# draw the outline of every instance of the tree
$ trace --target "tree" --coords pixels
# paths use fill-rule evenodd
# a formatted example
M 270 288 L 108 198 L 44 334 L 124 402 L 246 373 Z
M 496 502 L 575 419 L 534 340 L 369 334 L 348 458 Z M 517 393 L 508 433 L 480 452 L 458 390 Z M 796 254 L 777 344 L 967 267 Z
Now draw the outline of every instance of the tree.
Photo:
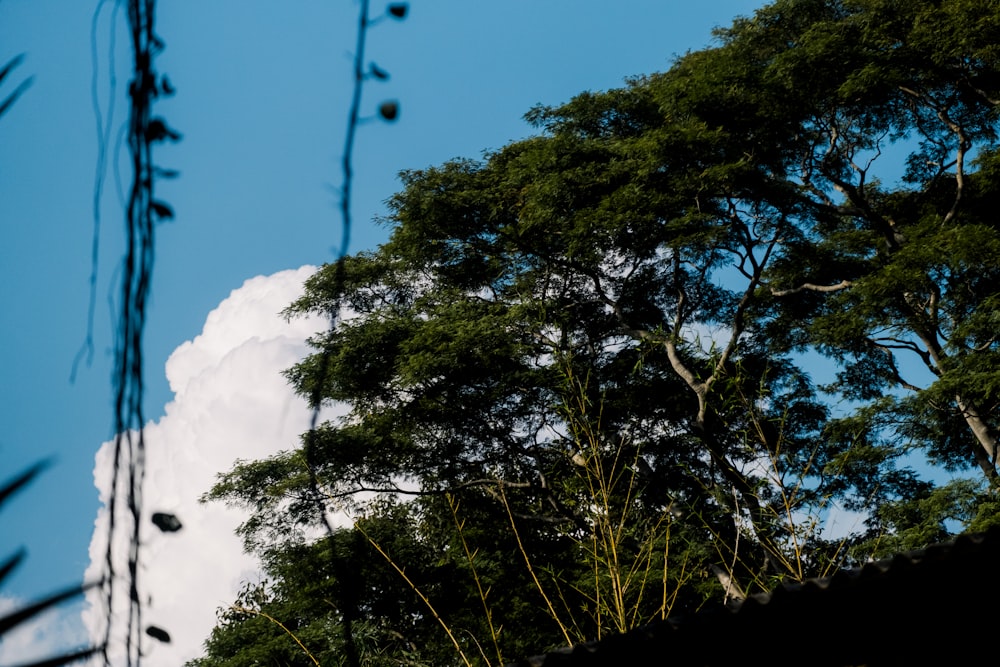
M 809 347 L 841 361 L 843 369 L 833 389 L 860 407 L 827 430 L 831 436 L 851 441 L 862 457 L 920 448 L 934 462 L 956 470 L 975 462 L 989 487 L 997 487 L 997 392 L 992 368 L 997 349 L 988 321 L 995 320 L 997 226 L 987 211 L 995 194 L 997 65 L 995 41 L 1000 19 L 995 9 L 968 2 L 898 4 L 875 2 L 778 4 L 732 30 L 752 51 L 762 49 L 768 61 L 761 83 L 777 84 L 785 103 L 807 111 L 797 119 L 798 163 L 789 180 L 799 183 L 810 214 L 798 224 L 807 235 L 787 248 L 771 279 L 771 292 L 782 299 L 785 313 L 772 334 L 791 330 L 787 348 Z M 879 180 L 882 153 L 906 149 L 899 182 L 889 187 Z M 967 502 L 969 489 L 961 482 L 954 490 Z M 975 523 L 980 528 L 992 522 L 989 511 Z M 948 512 L 972 518 L 952 503 Z
M 360 653 L 362 665 L 442 665 L 459 662 L 456 644 L 473 660 L 496 660 L 498 650 L 507 655 L 527 654 L 537 646 L 550 644 L 560 635 L 558 627 L 539 604 L 528 572 L 523 568 L 509 568 L 509 559 L 518 555 L 514 537 L 505 531 L 495 531 L 497 506 L 493 504 L 465 502 L 451 506 L 465 518 L 463 531 L 456 531 L 449 499 L 437 495 L 415 503 L 383 502 L 353 530 L 339 529 L 331 539 L 271 548 L 263 558 L 268 581 L 247 586 L 232 608 L 220 612 L 220 623 L 208 643 L 206 656 L 191 663 L 197 667 L 267 664 L 311 665 L 313 658 L 323 665 L 351 664 L 349 650 Z M 550 536 L 546 545 L 528 545 L 545 556 L 539 567 L 567 568 L 574 564 L 566 547 Z M 490 618 L 486 617 L 475 579 L 487 586 Z M 351 618 L 351 650 L 343 633 L 344 618 Z M 462 544 L 475 544 L 474 569 Z
M 516 539 L 517 546 L 483 545 L 496 586 L 541 570 L 518 594 L 549 612 L 561 631 L 537 634 L 536 616 L 508 617 L 505 631 L 539 639 L 538 650 L 699 607 L 711 595 L 720 599 L 767 588 L 778 577 L 801 579 L 829 571 L 879 548 L 941 537 L 950 519 L 981 526 L 994 520 L 982 484 L 966 482 L 939 490 L 909 469 L 903 455 L 919 447 L 932 461 L 958 469 L 977 464 L 987 485 L 996 485 L 998 375 L 995 371 L 998 229 L 988 210 L 996 195 L 999 11 L 968 0 L 900 4 L 878 0 L 781 0 L 717 33 L 720 45 L 681 57 L 668 72 L 631 80 L 623 89 L 581 95 L 562 107 L 533 109 L 527 117 L 541 132 L 485 157 L 402 174 L 403 189 L 390 203 L 391 240 L 381 248 L 319 271 L 287 313 L 340 312 L 341 325 L 312 341 L 317 352 L 287 373 L 302 395 L 347 403 L 351 414 L 308 435 L 312 450 L 239 465 L 221 480 L 210 496 L 249 507 L 254 515 L 242 529 L 248 547 L 290 563 L 319 506 L 350 502 L 363 492 L 416 496 L 414 542 L 424 548 L 465 537 L 459 511 L 448 505 L 459 530 L 450 538 L 428 526 L 448 524 L 445 496 Z M 866 526 L 843 540 L 825 539 L 817 523 L 834 504 L 866 512 Z M 817 392 L 802 353 L 826 354 L 842 365 L 837 382 Z M 880 168 L 897 152 L 907 153 L 900 184 L 885 185 L 894 175 Z M 385 583 L 381 578 L 355 610 L 367 622 Z M 932 373 L 921 386 L 902 355 L 910 354 Z M 367 508 L 373 522 L 400 510 L 392 504 Z M 650 595 L 649 574 L 662 568 L 662 594 Z M 465 600 L 477 598 L 476 576 L 463 582 Z M 828 407 L 840 398 L 850 402 L 835 416 Z M 476 572 L 476 557 L 467 557 L 466 575 Z M 241 626 L 231 618 L 219 636 Z

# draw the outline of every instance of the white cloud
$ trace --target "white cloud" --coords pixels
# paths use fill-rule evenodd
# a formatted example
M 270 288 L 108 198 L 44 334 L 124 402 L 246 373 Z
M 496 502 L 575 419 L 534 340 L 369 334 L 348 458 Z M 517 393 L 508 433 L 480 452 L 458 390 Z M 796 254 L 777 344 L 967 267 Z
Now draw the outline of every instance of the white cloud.
M 244 581 L 256 579 L 256 561 L 244 553 L 233 529 L 245 518 L 242 512 L 216 503 L 201 505 L 197 499 L 212 486 L 218 473 L 228 471 L 236 459 L 259 459 L 296 446 L 311 417 L 305 402 L 296 396 L 281 373 L 310 352 L 304 340 L 327 326 L 321 318 L 285 320 L 278 314 L 301 294 L 303 282 L 316 268 L 306 267 L 248 280 L 209 314 L 201 334 L 177 348 L 166 363 L 166 373 L 175 397 L 160 420 L 146 428 L 146 482 L 143 494 L 143 542 L 140 578 L 143 599 L 150 601 L 143 609 L 143 626 L 153 624 L 169 631 L 172 641 L 167 645 L 143 636 L 144 665 L 175 667 L 201 654 L 203 643 L 215 623 L 217 608 L 231 604 Z M 90 549 L 91 562 L 87 578 L 98 577 L 104 555 L 107 510 L 102 508 Z M 95 480 L 106 507 L 112 443 L 105 443 L 96 457 Z M 184 527 L 178 533 L 160 533 L 147 519 L 155 511 L 175 513 Z M 103 625 L 105 611 L 96 604 L 84 614 L 84 621 L 95 635 Z
M 0 637 L 0 665 L 24 664 L 83 648 L 88 645 L 87 634 L 80 620 L 79 605 L 67 604 L 46 612 L 17 626 Z M 0 596 L 0 617 L 35 601 Z

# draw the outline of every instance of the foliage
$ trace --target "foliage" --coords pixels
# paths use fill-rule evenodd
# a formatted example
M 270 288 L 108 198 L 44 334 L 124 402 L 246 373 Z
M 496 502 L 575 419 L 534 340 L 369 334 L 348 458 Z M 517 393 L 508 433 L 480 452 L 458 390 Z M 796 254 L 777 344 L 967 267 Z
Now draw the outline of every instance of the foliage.
M 69 586 L 49 596 L 39 599 L 0 616 L 0 641 L 11 630 L 70 599 L 80 596 L 101 582 Z M 22 472 L 13 478 L 0 483 L 0 507 L 12 496 L 31 483 L 47 466 L 48 462 L 40 462 Z M 87 647 L 54 656 L 22 667 L 57 667 L 78 662 L 102 651 L 102 647 Z M 0 562 L 0 584 L 13 573 L 27 555 L 23 548 Z
M 281 621 L 323 665 L 348 664 L 342 633 L 335 630 L 347 615 L 359 620 L 353 624 L 353 638 L 364 657 L 361 664 L 452 664 L 457 660 L 454 647 L 433 617 L 431 610 L 414 594 L 414 587 L 433 600 L 434 609 L 454 631 L 466 652 L 479 655 L 473 638 L 489 638 L 472 573 L 444 497 L 434 497 L 418 503 L 383 502 L 372 517 L 359 522 L 357 529 L 340 529 L 330 538 L 307 544 L 295 544 L 272 549 L 263 559 L 271 582 L 247 586 L 234 607 L 221 613 L 220 622 L 208 644 L 208 656 L 191 664 L 199 666 L 269 664 L 309 665 L 312 661 L 281 628 L 261 617 L 248 614 L 245 609 L 259 610 Z M 502 517 L 481 515 L 498 509 L 489 503 L 463 511 L 471 527 L 464 538 L 478 546 L 474 560 L 476 573 L 490 587 L 488 598 L 503 650 L 518 654 L 548 643 L 555 630 L 553 622 L 547 618 L 523 568 L 506 577 L 508 562 L 517 555 L 510 532 L 495 533 L 487 528 Z M 546 548 L 546 567 L 561 568 L 572 562 L 558 550 Z M 374 545 L 404 566 L 407 583 Z M 507 620 L 530 624 L 521 632 L 509 632 Z
M 433 616 L 440 615 L 467 655 L 490 663 L 486 646 L 494 637 L 498 659 L 616 630 L 770 587 L 776 579 L 827 575 L 846 562 L 944 537 L 957 527 L 993 523 L 998 399 L 996 316 L 1000 238 L 995 220 L 1000 10 L 971 0 L 899 3 L 880 0 L 780 0 L 718 32 L 719 46 L 682 56 L 666 73 L 631 80 L 622 89 L 580 95 L 559 108 L 535 108 L 527 116 L 540 133 L 476 160 L 402 173 L 403 189 L 390 201 L 392 236 L 384 246 L 319 271 L 287 315 L 342 311 L 342 324 L 312 341 L 317 352 L 287 372 L 300 394 L 321 402 L 344 402 L 351 412 L 311 434 L 310 467 L 299 450 L 235 467 L 208 496 L 251 509 L 241 534 L 267 562 L 275 587 L 261 608 L 286 624 L 295 616 L 407 638 L 403 644 L 374 643 L 364 658 L 450 664 L 459 659 Z M 229 656 L 266 649 L 236 640 L 262 619 L 229 614 L 200 665 L 244 664 Z M 338 588 L 326 598 L 291 584 L 315 550 L 357 548 L 336 560 L 346 567 L 315 584 Z M 938 489 L 906 467 L 914 451 L 956 471 L 978 466 L 984 483 L 961 481 Z M 354 509 L 359 526 L 310 542 L 317 506 Z M 860 511 L 866 524 L 840 541 L 823 537 L 822 520 L 835 507 Z M 818 390 L 808 372 L 817 353 L 839 363 L 838 380 Z M 362 493 L 415 500 L 362 503 Z
M 7 112 L 18 98 L 32 83 L 33 77 L 30 77 L 16 86 L 13 91 L 4 94 L 4 97 L 0 101 L 0 116 Z M 13 58 L 0 67 L 0 85 L 4 81 L 23 60 L 23 54 Z

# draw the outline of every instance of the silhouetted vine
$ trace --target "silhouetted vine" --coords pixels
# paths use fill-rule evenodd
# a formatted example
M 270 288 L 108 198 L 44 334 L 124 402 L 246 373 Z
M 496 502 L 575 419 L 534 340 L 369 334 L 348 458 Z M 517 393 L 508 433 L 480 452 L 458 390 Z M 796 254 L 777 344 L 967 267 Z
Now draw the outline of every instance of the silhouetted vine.
M 353 156 L 356 133 L 363 119 L 361 115 L 361 102 L 364 83 L 370 78 L 386 80 L 389 74 L 373 63 L 366 67 L 365 50 L 367 32 L 375 22 L 387 16 L 401 21 L 408 13 L 408 3 L 393 3 L 388 5 L 383 17 L 372 19 L 369 14 L 370 0 L 361 0 L 353 69 L 354 81 L 342 158 L 342 182 L 340 194 L 340 206 L 342 225 L 342 236 L 335 267 L 335 294 L 340 295 L 344 281 L 345 263 L 349 249 L 352 225 L 351 199 L 353 182 Z M 326 498 L 320 491 L 316 472 L 317 464 L 315 457 L 317 429 L 319 425 L 322 398 L 321 381 L 316 386 L 310 398 L 313 410 L 309 430 L 304 439 L 304 456 L 308 470 L 311 490 L 316 503 L 317 515 L 332 543 L 334 530 L 326 514 Z M 346 662 L 353 667 L 361 665 L 353 635 L 353 624 L 356 612 L 356 600 L 341 599 L 337 603 L 342 615 Z M 335 576 L 341 581 L 350 581 L 348 557 L 339 558 L 332 548 L 330 556 Z M 378 109 L 379 116 L 386 121 L 394 121 L 398 116 L 399 103 L 391 100 L 382 102 Z M 338 326 L 340 308 L 339 299 L 329 310 L 330 332 Z M 324 377 L 330 360 L 331 353 L 328 348 L 323 354 L 320 363 L 320 377 Z
M 120 572 L 116 572 L 115 553 L 116 537 L 122 529 L 128 541 L 127 568 L 128 598 L 124 632 L 126 665 L 139 664 L 141 655 L 140 636 L 142 611 L 139 594 L 138 571 L 145 452 L 143 400 L 144 382 L 143 357 L 143 336 L 153 268 L 155 223 L 174 216 L 169 205 L 154 198 L 154 185 L 158 177 L 170 177 L 175 173 L 157 168 L 153 160 L 153 146 L 158 143 L 178 140 L 180 135 L 152 113 L 154 99 L 174 93 L 169 81 L 155 72 L 154 60 L 165 46 L 154 31 L 156 0 L 127 0 L 127 15 L 133 55 L 133 74 L 128 89 L 130 111 L 127 134 L 127 143 L 132 166 L 132 181 L 128 193 L 126 212 L 126 244 L 121 272 L 119 312 L 115 346 L 114 391 L 114 440 L 112 464 L 112 481 L 108 504 L 108 540 L 105 555 L 106 582 L 105 587 L 108 621 L 105 633 L 104 664 L 110 664 L 109 651 L 117 604 L 115 594 Z M 127 507 L 127 525 L 119 527 L 116 515 L 120 503 Z M 158 628 L 146 633 L 161 640 L 165 633 Z
M 121 273 L 120 299 L 115 349 L 114 388 L 114 439 L 112 463 L 112 482 L 108 503 L 108 541 L 105 554 L 106 583 L 104 592 L 108 616 L 104 645 L 104 664 L 110 664 L 109 650 L 119 582 L 114 545 L 121 529 L 128 537 L 127 573 L 128 601 L 124 632 L 126 664 L 140 664 L 142 615 L 138 582 L 138 571 L 145 450 L 143 400 L 144 381 L 142 344 L 154 257 L 154 234 L 156 222 L 174 217 L 171 207 L 153 196 L 156 178 L 175 176 L 175 172 L 158 168 L 153 161 L 153 145 L 181 138 L 163 119 L 153 115 L 152 106 L 156 98 L 174 93 L 168 79 L 157 75 L 153 62 L 165 46 L 154 31 L 155 0 L 126 0 L 133 56 L 133 77 L 128 87 L 130 110 L 127 139 L 132 166 L 132 182 L 126 202 L 126 246 Z M 361 121 L 361 95 L 364 82 L 369 78 L 386 79 L 387 73 L 373 64 L 365 67 L 364 52 L 366 32 L 378 19 L 369 18 L 369 0 L 362 0 L 354 65 L 354 82 L 343 154 L 343 177 L 340 206 L 343 230 L 337 261 L 337 279 L 343 281 L 343 268 L 350 243 L 354 140 Z M 95 90 L 94 99 L 99 138 L 98 176 L 95 185 L 95 235 L 99 232 L 100 216 L 98 209 L 103 186 L 111 112 L 102 123 Z M 319 417 L 320 399 L 316 396 L 311 426 L 305 447 L 314 488 L 318 488 L 312 458 L 312 444 Z M 359 664 L 351 633 L 351 605 L 345 605 L 344 625 L 349 664 Z M 390 122 L 398 117 L 398 102 L 385 100 L 377 109 L 381 118 Z M 402 20 L 408 12 L 407 3 L 391 3 L 384 16 Z M 160 628 L 149 627 L 145 634 L 162 641 L 169 641 L 169 635 Z M 120 503 L 127 508 L 127 525 L 120 527 L 117 512 Z M 333 533 L 322 504 L 317 507 L 329 534 Z M 92 324 L 89 316 L 86 352 L 90 352 Z M 330 312 L 331 328 L 337 325 L 338 313 L 336 308 Z M 93 295 L 97 257 L 94 253 L 91 281 Z M 116 0 L 115 10 L 125 1 Z
M 114 28 L 120 7 L 120 2 L 112 2 L 108 50 L 108 100 L 106 110 L 103 114 L 100 100 L 98 34 L 99 22 L 103 9 L 112 0 L 99 0 L 92 17 L 91 30 L 91 104 L 96 125 L 97 143 L 97 154 L 92 202 L 92 219 L 91 264 L 85 341 L 74 359 L 70 379 L 73 383 L 80 363 L 85 359 L 88 366 L 92 363 L 94 347 L 94 322 L 96 309 L 102 214 L 101 205 L 107 171 L 108 148 L 113 129 L 117 79 L 114 65 L 117 39 Z

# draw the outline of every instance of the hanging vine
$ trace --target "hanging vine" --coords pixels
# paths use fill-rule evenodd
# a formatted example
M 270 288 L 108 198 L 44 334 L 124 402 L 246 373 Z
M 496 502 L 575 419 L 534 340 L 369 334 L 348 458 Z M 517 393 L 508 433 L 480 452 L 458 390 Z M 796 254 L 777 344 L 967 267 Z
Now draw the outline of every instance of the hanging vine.
M 336 294 L 340 295 L 345 276 L 345 263 L 349 249 L 352 225 L 352 200 L 354 143 L 358 128 L 364 119 L 361 114 L 361 103 L 364 84 L 369 79 L 386 80 L 390 75 L 374 63 L 366 63 L 365 49 L 367 34 L 370 28 L 383 18 L 406 19 L 409 3 L 399 2 L 387 5 L 384 15 L 374 18 L 370 17 L 370 0 L 360 0 L 358 28 L 353 65 L 353 86 L 346 133 L 342 156 L 342 181 L 340 193 L 340 205 L 342 236 L 335 267 Z M 318 518 L 332 542 L 334 531 L 326 512 L 327 498 L 320 490 L 316 470 L 319 462 L 315 459 L 317 431 L 322 403 L 321 383 L 318 383 L 309 401 L 313 409 L 309 430 L 304 439 L 304 455 Z M 356 601 L 348 599 L 337 600 L 341 612 L 346 664 L 357 667 L 361 664 L 353 634 Z M 345 582 L 351 578 L 351 565 L 346 558 L 338 558 L 331 549 L 331 564 L 338 579 Z M 399 103 L 394 100 L 385 100 L 378 106 L 378 114 L 384 121 L 395 122 L 399 113 Z M 339 301 L 329 309 L 329 328 L 331 332 L 338 326 L 340 306 Z M 330 360 L 330 354 L 327 350 L 321 358 L 320 377 L 324 376 Z
M 126 245 L 121 271 L 120 300 L 115 349 L 114 388 L 114 420 L 115 436 L 112 460 L 112 482 L 108 502 L 108 533 L 105 557 L 104 597 L 108 618 L 103 645 L 104 663 L 110 665 L 110 647 L 119 605 L 125 604 L 123 636 L 127 665 L 139 665 L 141 657 L 142 611 L 138 577 L 145 450 L 143 400 L 144 380 L 142 343 L 153 267 L 156 222 L 174 217 L 172 207 L 154 197 L 154 186 L 158 178 L 174 178 L 176 172 L 155 166 L 152 149 L 157 143 L 180 140 L 180 136 L 163 118 L 153 115 L 153 104 L 158 97 L 172 95 L 174 91 L 167 78 L 158 75 L 153 63 L 165 46 L 154 30 L 156 0 L 115 0 L 115 10 L 126 4 L 133 58 L 132 77 L 128 90 L 130 107 L 127 142 L 133 172 L 126 205 Z M 370 79 L 387 80 L 388 74 L 373 63 L 366 65 L 364 51 L 367 30 L 384 17 L 402 20 L 408 13 L 408 3 L 390 3 L 383 17 L 370 18 L 368 0 L 361 0 L 358 34 L 354 63 L 354 82 L 342 160 L 343 174 L 340 207 L 343 230 L 337 261 L 339 276 L 350 244 L 354 141 L 358 127 L 366 119 L 361 116 L 361 95 L 364 82 Z M 166 533 L 179 529 L 181 523 L 172 515 L 154 515 L 153 523 Z M 380 103 L 377 114 L 385 121 L 395 121 L 399 111 L 398 102 L 391 100 Z M 312 443 L 319 416 L 319 403 L 316 399 L 310 434 L 306 439 L 306 456 L 312 475 Z M 358 664 L 347 610 L 344 622 L 349 663 Z M 115 545 L 123 539 L 129 541 L 124 574 L 116 560 Z M 152 625 L 144 630 L 146 635 L 161 641 L 170 641 L 168 632 Z M 327 523 L 323 503 L 316 506 L 330 534 L 333 528 Z M 104 175 L 102 160 L 99 164 L 97 195 Z M 127 602 L 120 602 L 122 585 L 127 586 Z M 335 308 L 331 313 L 331 328 L 338 322 Z
M 132 170 L 132 180 L 126 204 L 126 243 L 121 273 L 119 312 L 115 346 L 114 389 L 114 440 L 112 464 L 112 481 L 108 505 L 108 535 L 105 556 L 105 600 L 108 616 L 104 644 L 104 662 L 110 666 L 109 650 L 119 604 L 119 586 L 127 586 L 128 595 L 123 616 L 125 660 L 127 665 L 140 664 L 142 615 L 139 591 L 138 570 L 145 453 L 143 399 L 144 384 L 143 355 L 143 336 L 153 268 L 155 224 L 174 216 L 171 207 L 153 196 L 156 178 L 173 177 L 174 173 L 157 167 L 153 160 L 153 146 L 158 143 L 177 140 L 181 137 L 162 118 L 154 116 L 152 106 L 157 97 L 172 95 L 173 89 L 168 80 L 156 73 L 153 62 L 165 46 L 154 31 L 156 0 L 127 0 L 127 17 L 133 57 L 132 76 L 128 89 L 130 113 L 127 129 L 127 141 Z M 124 573 L 114 557 L 118 540 L 128 540 L 128 549 Z M 167 642 L 170 636 L 160 628 L 148 627 L 145 634 Z M 121 506 L 123 517 L 117 515 Z

